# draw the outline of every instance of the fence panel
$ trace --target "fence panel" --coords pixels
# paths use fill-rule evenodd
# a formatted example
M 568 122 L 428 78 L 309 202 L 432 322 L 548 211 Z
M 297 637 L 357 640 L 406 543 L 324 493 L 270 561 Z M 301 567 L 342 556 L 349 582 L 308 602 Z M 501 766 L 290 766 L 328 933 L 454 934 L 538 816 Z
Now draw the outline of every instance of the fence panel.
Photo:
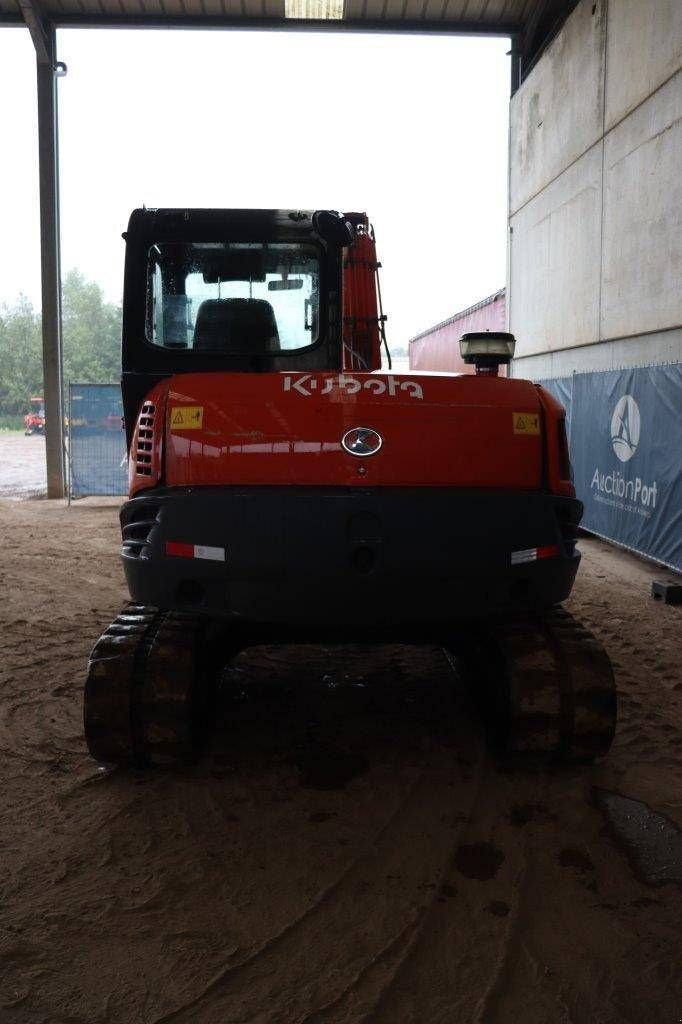
M 127 458 L 120 386 L 116 384 L 87 384 L 69 383 L 68 424 L 69 484 L 71 497 L 80 497 L 90 495 L 125 495 L 127 491 Z

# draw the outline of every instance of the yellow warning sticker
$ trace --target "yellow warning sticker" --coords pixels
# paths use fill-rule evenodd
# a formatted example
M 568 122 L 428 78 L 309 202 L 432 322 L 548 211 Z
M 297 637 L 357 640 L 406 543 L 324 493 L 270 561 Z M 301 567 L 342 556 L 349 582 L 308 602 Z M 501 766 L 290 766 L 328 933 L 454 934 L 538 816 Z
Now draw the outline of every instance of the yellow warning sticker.
M 526 412 L 513 412 L 513 434 L 540 435 L 540 418 L 538 413 Z
M 198 429 L 202 428 L 204 407 L 200 406 L 186 406 L 184 407 L 172 407 L 170 411 L 170 423 L 171 431 Z

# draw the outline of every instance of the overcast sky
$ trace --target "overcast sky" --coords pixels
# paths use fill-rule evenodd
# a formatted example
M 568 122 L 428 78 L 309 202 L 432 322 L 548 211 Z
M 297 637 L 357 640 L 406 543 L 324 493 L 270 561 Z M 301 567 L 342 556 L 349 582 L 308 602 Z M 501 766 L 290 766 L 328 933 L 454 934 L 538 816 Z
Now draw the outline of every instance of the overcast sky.
M 137 206 L 300 207 L 367 211 L 376 228 L 390 343 L 403 346 L 412 335 L 500 288 L 505 281 L 509 64 L 507 40 L 307 33 L 98 31 L 60 31 L 57 56 L 68 64 L 68 76 L 59 82 L 63 273 L 73 266 L 100 283 L 109 299 L 120 300 L 124 249 L 121 238 L 130 210 Z M 0 28 L 0 232 L 0 302 L 12 302 L 22 291 L 39 302 L 39 237 L 34 53 L 27 30 Z

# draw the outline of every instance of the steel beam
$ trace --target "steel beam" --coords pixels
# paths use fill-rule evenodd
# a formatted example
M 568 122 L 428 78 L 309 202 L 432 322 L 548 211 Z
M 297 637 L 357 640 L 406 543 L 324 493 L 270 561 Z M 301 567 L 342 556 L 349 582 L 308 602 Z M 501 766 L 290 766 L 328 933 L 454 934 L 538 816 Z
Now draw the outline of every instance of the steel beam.
M 292 19 L 264 16 L 260 17 L 223 15 L 214 15 L 110 14 L 100 12 L 78 14 L 66 13 L 60 10 L 51 14 L 55 28 L 78 28 L 89 29 L 104 28 L 164 30 L 169 29 L 192 30 L 271 31 L 282 32 L 381 34 L 468 36 L 505 38 L 520 32 L 523 27 L 522 22 L 502 20 L 489 22 L 457 20 L 355 18 L 351 19 Z M 19 16 L 11 13 L 0 13 L 0 25 L 24 24 Z
M 29 30 L 36 52 L 38 63 L 47 64 L 52 63 L 49 22 L 45 16 L 42 9 L 37 0 L 17 0 L 23 19 Z
M 48 498 L 60 498 L 65 496 L 64 426 L 62 388 L 61 279 L 60 264 L 57 80 L 61 68 L 56 59 L 56 34 L 53 25 L 46 28 L 46 62 L 37 46 L 37 78 L 41 258 L 43 370 Z
M 509 52 L 510 58 L 511 84 L 510 93 L 512 97 L 521 84 L 521 53 L 518 36 L 511 36 L 511 48 Z

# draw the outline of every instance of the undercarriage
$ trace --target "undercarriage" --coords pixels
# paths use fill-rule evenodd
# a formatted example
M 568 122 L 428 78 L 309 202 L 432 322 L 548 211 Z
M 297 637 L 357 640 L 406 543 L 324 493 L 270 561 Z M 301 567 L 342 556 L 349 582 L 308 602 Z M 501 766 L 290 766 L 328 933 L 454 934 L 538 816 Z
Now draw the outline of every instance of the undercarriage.
M 98 761 L 142 768 L 186 763 L 199 756 L 210 722 L 213 696 L 223 670 L 231 658 L 251 644 L 285 639 L 275 632 L 267 635 L 239 630 L 227 620 L 130 604 L 102 635 L 91 654 L 85 691 L 85 731 L 90 752 Z M 487 722 L 495 748 L 511 753 L 547 755 L 577 761 L 589 761 L 608 752 L 615 731 L 616 697 L 612 667 L 601 643 L 561 608 L 552 609 L 473 629 L 455 629 L 440 638 L 453 668 L 453 686 L 464 682 Z M 386 641 L 399 639 L 387 632 L 379 638 Z M 314 633 L 306 639 L 321 640 L 326 634 Z

